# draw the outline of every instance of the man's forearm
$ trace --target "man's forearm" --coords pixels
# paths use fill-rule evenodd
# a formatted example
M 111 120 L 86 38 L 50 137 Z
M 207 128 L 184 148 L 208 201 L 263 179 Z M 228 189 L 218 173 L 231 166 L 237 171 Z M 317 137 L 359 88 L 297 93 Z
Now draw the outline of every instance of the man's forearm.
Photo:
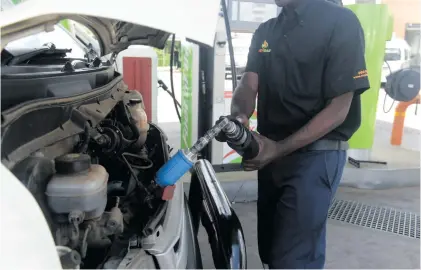
M 299 149 L 308 145 L 321 138 L 336 128 L 344 122 L 349 111 L 350 105 L 352 101 L 353 93 L 348 93 L 335 99 L 304 126 L 295 133 L 283 140 L 279 142 L 281 151 L 281 155 L 287 155 Z
M 250 118 L 253 113 L 255 109 L 255 105 L 256 95 L 249 89 L 244 89 L 248 86 L 239 86 L 235 91 L 232 99 L 231 108 L 231 115 L 237 116 L 240 115 L 244 115 L 248 118 Z
M 231 115 L 237 116 L 240 115 L 244 115 L 249 119 L 253 113 L 255 109 L 256 98 L 257 94 L 257 74 L 245 73 L 240 81 L 239 85 L 235 90 L 233 96 L 231 106 Z

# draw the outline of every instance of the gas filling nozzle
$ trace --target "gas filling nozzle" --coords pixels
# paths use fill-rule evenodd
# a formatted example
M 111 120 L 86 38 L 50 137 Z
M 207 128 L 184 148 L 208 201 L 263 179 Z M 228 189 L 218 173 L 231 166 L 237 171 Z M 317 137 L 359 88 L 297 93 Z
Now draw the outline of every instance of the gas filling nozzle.
M 258 152 L 258 145 L 254 138 L 248 129 L 238 122 L 231 121 L 226 117 L 221 117 L 219 121 L 200 138 L 196 142 L 191 148 L 183 150 L 179 150 L 171 159 L 158 170 L 156 180 L 157 184 L 163 187 L 174 185 L 193 165 L 197 158 L 198 153 L 221 132 L 224 132 L 228 143 L 232 149 L 236 151 L 245 158 L 250 159 L 256 156 Z

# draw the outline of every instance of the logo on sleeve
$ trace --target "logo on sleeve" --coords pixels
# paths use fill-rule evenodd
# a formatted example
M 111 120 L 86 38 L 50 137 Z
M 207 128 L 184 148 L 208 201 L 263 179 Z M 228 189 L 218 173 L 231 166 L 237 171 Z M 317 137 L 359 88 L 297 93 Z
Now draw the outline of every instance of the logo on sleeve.
M 262 43 L 261 47 L 262 48 L 257 51 L 260 53 L 267 53 L 271 52 L 271 49 L 270 49 L 268 44 L 266 40 Z
M 363 77 L 367 77 L 368 75 L 368 73 L 366 69 L 362 70 L 360 70 L 357 74 L 357 75 L 352 78 L 356 79 L 363 78 Z

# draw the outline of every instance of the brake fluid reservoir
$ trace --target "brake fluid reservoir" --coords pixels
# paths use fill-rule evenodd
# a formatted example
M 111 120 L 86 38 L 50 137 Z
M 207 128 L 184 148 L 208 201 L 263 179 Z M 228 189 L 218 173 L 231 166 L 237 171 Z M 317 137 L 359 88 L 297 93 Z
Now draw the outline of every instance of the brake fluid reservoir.
M 103 166 L 95 164 L 91 164 L 90 156 L 85 154 L 68 154 L 55 159 L 55 165 L 56 173 L 49 182 L 46 189 L 46 195 L 49 206 L 54 213 L 59 214 L 68 214 L 76 209 L 85 213 L 84 220 L 100 217 L 104 211 L 107 203 L 107 192 L 108 174 Z

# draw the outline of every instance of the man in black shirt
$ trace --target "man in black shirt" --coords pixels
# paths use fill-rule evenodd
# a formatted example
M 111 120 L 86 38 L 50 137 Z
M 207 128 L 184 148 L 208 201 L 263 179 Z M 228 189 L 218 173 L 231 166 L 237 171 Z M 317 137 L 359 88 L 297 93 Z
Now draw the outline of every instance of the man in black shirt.
M 346 160 L 347 141 L 360 126 L 361 118 L 360 96 L 369 86 L 364 55 L 365 46 L 363 31 L 358 19 L 352 11 L 326 0 L 275 0 L 277 5 L 284 8 L 280 15 L 260 25 L 254 34 L 249 51 L 246 71 L 234 93 L 231 108 L 231 115 L 246 123 L 255 109 L 255 101 L 257 95 L 258 133 L 254 134 L 261 146 L 259 155 L 252 160 L 243 160 L 243 166 L 246 171 L 258 170 L 258 236 L 259 252 L 263 263 L 268 264 L 270 268 L 287 268 L 291 269 L 324 268 L 326 243 L 326 224 L 328 209 L 341 179 Z

